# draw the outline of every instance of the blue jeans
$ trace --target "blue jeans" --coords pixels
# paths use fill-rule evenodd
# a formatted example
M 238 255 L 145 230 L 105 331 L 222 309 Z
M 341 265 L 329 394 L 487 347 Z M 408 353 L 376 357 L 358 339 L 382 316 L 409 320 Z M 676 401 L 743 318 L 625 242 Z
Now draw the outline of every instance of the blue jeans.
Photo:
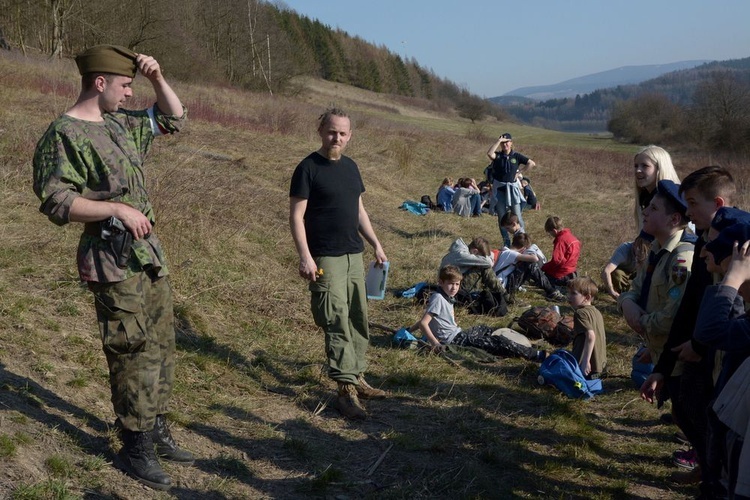
M 472 215 L 481 215 L 481 195 L 478 193 L 470 196 Z

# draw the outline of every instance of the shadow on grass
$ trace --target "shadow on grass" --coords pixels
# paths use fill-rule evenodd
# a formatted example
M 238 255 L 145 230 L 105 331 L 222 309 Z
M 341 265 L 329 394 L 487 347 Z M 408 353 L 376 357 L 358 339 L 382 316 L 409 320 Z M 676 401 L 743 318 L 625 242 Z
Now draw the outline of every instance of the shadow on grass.
M 90 434 L 61 416 L 49 410 L 49 408 L 84 422 L 98 433 L 105 434 L 109 429 L 109 424 L 83 409 L 70 403 L 31 379 L 8 371 L 4 364 L 0 362 L 0 404 L 7 408 L 15 410 L 30 419 L 36 421 L 50 429 L 55 429 L 67 435 L 77 443 L 86 452 L 94 456 L 100 455 L 105 450 L 105 458 L 112 459 L 114 455 L 109 448 L 109 441 L 104 437 Z
M 560 398 L 550 390 L 532 391 L 502 387 L 496 384 L 457 384 L 427 376 L 404 373 L 371 378 L 372 385 L 393 391 L 389 400 L 365 402 L 371 417 L 364 422 L 343 422 L 331 404 L 321 410 L 319 403 L 331 398 L 332 392 L 320 385 L 308 387 L 294 398 L 308 416 L 286 420 L 280 424 L 268 422 L 253 412 L 229 405 L 214 405 L 211 409 L 250 426 L 273 430 L 272 436 L 248 437 L 198 422 L 189 425 L 192 431 L 223 446 L 237 449 L 255 463 L 270 463 L 287 477 L 280 479 L 260 478 L 241 462 L 224 463 L 228 458 L 201 461 L 195 465 L 209 473 L 232 478 L 269 495 L 334 495 L 341 494 L 390 498 L 414 497 L 449 498 L 485 497 L 490 498 L 545 497 L 585 498 L 593 488 L 570 470 L 585 470 L 586 474 L 600 477 L 603 486 L 596 486 L 597 494 L 612 498 L 638 498 L 625 492 L 631 476 L 606 464 L 616 461 L 647 461 L 649 456 L 616 453 L 605 446 L 605 438 L 581 411 L 579 402 Z M 508 407 L 498 406 L 497 411 L 543 417 L 553 423 L 552 429 L 535 433 L 489 410 L 488 400 L 509 402 Z M 521 363 L 503 368 L 507 376 L 521 379 L 523 385 L 533 384 L 536 371 Z M 268 372 L 278 378 L 279 385 L 287 384 L 290 378 L 279 375 L 298 367 L 294 361 L 275 358 Z M 574 431 L 556 431 L 553 424 L 559 419 L 573 420 Z M 647 482 L 660 483 L 657 474 L 644 474 Z M 344 431 L 330 431 L 331 426 L 344 426 Z
M 195 466 L 207 473 L 238 481 L 270 496 L 292 497 L 349 495 L 394 498 L 412 497 L 459 498 L 476 497 L 587 498 L 592 491 L 609 498 L 639 498 L 628 490 L 633 474 L 627 467 L 614 467 L 610 464 L 649 463 L 655 459 L 643 453 L 609 449 L 605 438 L 614 431 L 596 424 L 596 415 L 585 414 L 580 402 L 561 398 L 551 389 L 528 390 L 536 383 L 537 365 L 520 360 L 501 360 L 498 364 L 463 363 L 442 368 L 498 374 L 512 380 L 511 388 L 497 383 L 461 384 L 407 371 L 368 377 L 371 385 L 392 391 L 392 398 L 364 403 L 372 417 L 363 422 L 342 422 L 334 406 L 334 394 L 319 373 L 312 373 L 294 358 L 257 351 L 251 359 L 214 340 L 198 336 L 184 323 L 178 330 L 178 346 L 241 367 L 263 372 L 263 389 L 288 398 L 304 415 L 278 423 L 264 420 L 259 414 L 231 405 L 214 405 L 210 408 L 246 425 L 227 430 L 199 422 L 188 424 L 190 430 L 223 447 L 234 449 L 252 462 L 226 456 L 197 461 Z M 657 469 L 638 472 L 640 483 L 662 488 L 663 480 Z M 531 432 L 508 414 L 545 420 L 542 431 Z M 604 381 L 610 394 L 631 383 L 625 379 Z M 373 335 L 372 345 L 382 348 L 390 345 L 390 334 Z M 585 476 L 597 478 L 594 487 L 574 471 L 585 471 Z M 625 431 L 620 435 L 626 439 L 638 438 L 638 432 Z M 272 472 L 254 470 L 270 463 Z M 557 427 L 563 421 L 571 422 L 569 427 Z M 607 394 L 595 398 L 606 401 Z
M 404 231 L 403 229 L 390 225 L 385 225 L 388 230 L 408 240 L 412 239 L 429 238 L 457 238 L 455 233 L 438 228 L 436 229 L 429 229 L 413 232 Z

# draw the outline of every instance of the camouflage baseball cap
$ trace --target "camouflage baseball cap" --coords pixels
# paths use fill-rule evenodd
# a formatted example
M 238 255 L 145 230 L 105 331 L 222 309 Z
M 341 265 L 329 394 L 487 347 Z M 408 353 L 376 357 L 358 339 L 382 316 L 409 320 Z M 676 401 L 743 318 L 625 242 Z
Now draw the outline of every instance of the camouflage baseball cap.
M 107 73 L 125 76 L 133 78 L 136 73 L 136 53 L 124 47 L 113 45 L 98 45 L 87 49 L 76 57 L 75 60 L 81 75 L 88 73 Z

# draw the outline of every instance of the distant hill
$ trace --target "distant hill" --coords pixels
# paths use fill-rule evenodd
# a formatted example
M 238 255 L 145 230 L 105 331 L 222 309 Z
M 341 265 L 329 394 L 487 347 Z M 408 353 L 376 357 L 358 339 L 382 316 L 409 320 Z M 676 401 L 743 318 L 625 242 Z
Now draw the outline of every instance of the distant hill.
M 687 61 L 673 65 L 683 64 L 690 67 L 664 73 L 654 78 L 643 80 L 638 83 L 618 84 L 607 87 L 602 83 L 613 77 L 617 70 L 595 74 L 561 83 L 547 88 L 557 87 L 560 93 L 565 87 L 572 88 L 571 82 L 589 81 L 590 88 L 597 87 L 591 92 L 574 92 L 565 97 L 550 98 L 542 101 L 526 96 L 499 96 L 488 100 L 501 106 L 516 119 L 527 124 L 556 130 L 582 132 L 600 132 L 606 130 L 612 107 L 616 104 L 644 94 L 659 94 L 679 105 L 690 106 L 696 89 L 703 83 L 710 80 L 717 73 L 729 72 L 741 82 L 750 82 L 750 57 L 744 59 L 710 62 L 694 66 L 699 61 Z M 633 68 L 664 68 L 671 65 L 633 67 Z M 646 74 L 646 69 L 639 73 Z M 538 90 L 543 87 L 532 87 Z
M 523 87 L 506 93 L 502 96 L 492 98 L 488 100 L 501 104 L 507 104 L 506 96 L 518 97 L 524 97 L 537 100 L 545 100 L 557 98 L 573 97 L 589 93 L 599 89 L 614 87 L 621 85 L 636 84 L 672 72 L 696 67 L 712 61 L 706 60 L 692 60 L 665 64 L 630 66 L 625 66 L 605 71 L 579 77 L 550 85 Z

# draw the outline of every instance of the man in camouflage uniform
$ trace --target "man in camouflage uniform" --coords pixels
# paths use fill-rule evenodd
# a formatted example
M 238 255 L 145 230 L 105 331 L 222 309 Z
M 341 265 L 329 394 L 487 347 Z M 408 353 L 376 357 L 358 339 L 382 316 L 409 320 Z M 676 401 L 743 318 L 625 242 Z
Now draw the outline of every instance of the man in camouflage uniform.
M 84 224 L 77 254 L 79 275 L 93 293 L 103 347 L 109 367 L 112 401 L 124 444 L 119 454 L 126 471 L 143 483 L 158 489 L 169 489 L 171 481 L 159 464 L 154 448 L 161 458 L 185 464 L 193 464 L 193 455 L 177 447 L 168 429 L 165 417 L 173 384 L 175 339 L 172 297 L 163 247 L 153 229 L 155 218 L 145 187 L 143 163 L 155 136 L 177 132 L 186 120 L 186 110 L 163 76 L 158 62 L 154 58 L 117 46 L 103 45 L 90 48 L 75 58 L 82 77 L 82 90 L 75 104 L 51 124 L 37 146 L 34 158 L 34 191 L 42 202 L 39 210 L 58 226 L 77 221 Z M 149 80 L 156 94 L 156 102 L 150 109 L 135 111 L 119 109 L 132 94 L 131 83 L 137 71 Z M 121 233 L 110 223 L 121 224 Z

